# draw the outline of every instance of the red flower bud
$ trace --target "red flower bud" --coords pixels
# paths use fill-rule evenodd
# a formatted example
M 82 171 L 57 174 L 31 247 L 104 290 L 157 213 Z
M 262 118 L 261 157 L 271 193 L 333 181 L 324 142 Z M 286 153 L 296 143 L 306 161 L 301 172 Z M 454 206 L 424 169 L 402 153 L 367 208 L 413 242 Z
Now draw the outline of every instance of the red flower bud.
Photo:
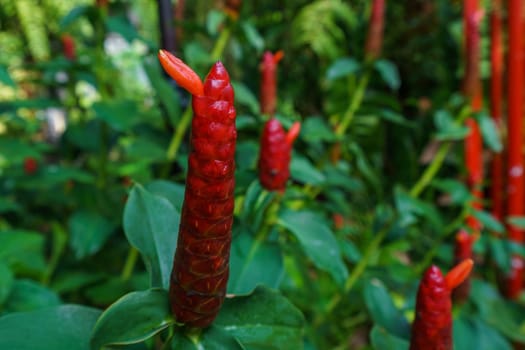
M 63 48 L 63 53 L 66 58 L 70 60 L 74 60 L 76 57 L 76 53 L 75 44 L 74 40 L 72 36 L 68 34 L 64 34 L 61 36 L 61 40 Z
M 24 159 L 24 171 L 27 175 L 31 175 L 37 172 L 38 168 L 38 163 L 36 159 L 32 157 L 28 157 Z
M 265 123 L 261 139 L 259 160 L 258 164 L 260 181 L 263 187 L 271 191 L 284 191 L 290 174 L 289 169 L 291 158 L 292 145 L 300 130 L 300 122 L 294 123 L 287 135 L 279 122 L 276 118 L 272 118 Z
M 263 59 L 261 65 L 261 77 L 260 100 L 261 113 L 270 115 L 272 118 L 275 113 L 276 109 L 276 83 L 277 63 L 281 60 L 284 55 L 282 51 L 278 51 L 275 55 L 268 51 L 263 54 Z

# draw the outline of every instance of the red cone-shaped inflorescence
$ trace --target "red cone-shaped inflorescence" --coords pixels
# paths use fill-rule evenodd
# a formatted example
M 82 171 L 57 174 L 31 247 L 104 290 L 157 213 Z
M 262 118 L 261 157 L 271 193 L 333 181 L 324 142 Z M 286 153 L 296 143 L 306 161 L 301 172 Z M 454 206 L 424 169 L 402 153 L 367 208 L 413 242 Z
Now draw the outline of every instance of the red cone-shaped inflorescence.
M 63 48 L 63 53 L 66 58 L 70 60 L 75 60 L 76 56 L 76 51 L 75 44 L 74 40 L 72 36 L 68 34 L 64 34 L 61 36 L 61 40 Z
M 261 113 L 269 115 L 271 117 L 275 115 L 276 108 L 277 72 L 277 65 L 283 56 L 283 51 L 278 51 L 275 55 L 268 51 L 263 54 L 263 59 L 261 63 L 261 76 L 260 99 L 260 103 Z
M 427 269 L 420 283 L 416 303 L 416 314 L 412 329 L 410 350 L 451 350 L 453 345 L 452 338 L 452 314 L 451 291 L 467 277 L 473 264 L 471 259 L 462 262 L 449 272 L 445 278 L 439 268 L 434 265 Z
M 264 188 L 270 191 L 284 191 L 290 174 L 289 167 L 291 159 L 291 154 L 293 142 L 299 133 L 300 123 L 295 123 L 287 134 L 284 130 L 280 122 L 276 118 L 272 118 L 265 123 L 261 139 L 259 161 L 258 160 L 259 176 L 260 182 Z
M 383 40 L 384 15 L 386 4 L 386 0 L 373 0 L 372 7 L 372 13 L 371 13 L 367 37 L 365 49 L 365 54 L 368 58 L 375 59 L 379 57 L 381 51 Z
M 217 62 L 211 69 L 202 86 L 193 74 L 187 74 L 189 68 L 166 52 L 160 52 L 159 57 L 164 67 L 180 68 L 184 74 L 174 74 L 178 83 L 187 86 L 198 94 L 194 94 L 192 104 L 194 114 L 192 122 L 191 149 L 179 233 L 170 284 L 170 299 L 171 307 L 177 321 L 192 327 L 204 328 L 210 325 L 218 313 L 224 299 L 229 272 L 229 259 L 234 203 L 234 157 L 236 141 L 234 94 L 227 71 L 221 63 Z

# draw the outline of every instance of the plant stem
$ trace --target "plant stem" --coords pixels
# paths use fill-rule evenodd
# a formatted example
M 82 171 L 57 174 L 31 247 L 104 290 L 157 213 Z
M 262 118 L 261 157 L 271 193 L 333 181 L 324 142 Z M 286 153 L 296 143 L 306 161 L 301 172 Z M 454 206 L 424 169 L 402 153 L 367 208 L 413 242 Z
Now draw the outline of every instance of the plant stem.
M 335 130 L 336 136 L 340 137 L 344 135 L 347 129 L 351 123 L 354 117 L 357 110 L 361 104 L 369 81 L 370 73 L 370 69 L 368 68 L 359 80 L 355 91 L 352 96 L 350 103 L 341 121 L 337 126 Z
M 131 246 L 128 252 L 128 255 L 121 274 L 121 279 L 124 281 L 128 281 L 131 276 L 133 272 L 139 253 L 137 249 Z
M 440 169 L 452 145 L 452 141 L 444 141 L 440 146 L 435 156 L 429 166 L 425 170 L 419 179 L 409 192 L 410 196 L 417 199 L 422 192 L 432 181 Z M 460 112 L 458 117 L 455 121 L 455 124 L 462 124 L 466 119 L 469 115 L 471 111 L 470 106 L 466 105 Z

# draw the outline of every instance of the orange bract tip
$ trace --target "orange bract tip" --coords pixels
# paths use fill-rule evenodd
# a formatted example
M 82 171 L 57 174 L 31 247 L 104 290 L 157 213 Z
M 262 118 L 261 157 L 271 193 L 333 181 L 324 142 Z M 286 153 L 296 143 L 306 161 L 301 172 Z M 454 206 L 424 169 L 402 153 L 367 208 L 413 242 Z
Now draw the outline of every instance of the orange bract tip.
M 299 122 L 295 122 L 289 130 L 286 136 L 286 140 L 288 144 L 292 145 L 295 140 L 298 136 L 300 132 L 301 127 L 301 123 Z
M 199 96 L 203 95 L 204 88 L 201 80 L 197 74 L 187 65 L 181 60 L 165 50 L 159 50 L 158 57 L 161 64 L 165 71 L 182 87 L 193 95 Z
M 457 265 L 451 270 L 449 271 L 445 277 L 445 282 L 448 289 L 452 290 L 462 283 L 466 279 L 470 273 L 472 269 L 474 264 L 472 259 L 466 259 Z
M 284 57 L 284 52 L 281 50 L 280 50 L 276 52 L 273 56 L 274 63 L 278 64 L 277 63 Z

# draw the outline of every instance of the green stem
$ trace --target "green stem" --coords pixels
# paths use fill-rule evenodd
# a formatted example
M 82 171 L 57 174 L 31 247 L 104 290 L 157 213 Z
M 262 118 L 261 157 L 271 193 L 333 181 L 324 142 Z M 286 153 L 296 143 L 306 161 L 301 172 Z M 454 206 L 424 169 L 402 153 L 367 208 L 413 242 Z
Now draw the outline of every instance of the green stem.
M 213 61 L 219 60 L 221 57 L 225 49 L 227 43 L 229 39 L 231 32 L 231 27 L 229 26 L 222 30 L 218 39 L 216 42 L 211 54 L 211 57 Z
M 361 104 L 363 100 L 365 93 L 369 80 L 371 70 L 367 69 L 360 79 L 357 86 L 355 91 L 352 96 L 349 106 L 344 115 L 341 121 L 337 126 L 335 132 L 336 136 L 342 137 L 351 123 L 354 117 L 356 112 Z
M 135 265 L 139 255 L 139 253 L 137 249 L 131 246 L 128 252 L 128 255 L 121 274 L 121 279 L 124 281 L 128 281 L 131 276 L 133 272 Z
M 422 175 L 415 185 L 412 188 L 409 193 L 411 197 L 416 198 L 421 194 L 423 190 L 427 187 L 434 178 L 437 173 L 440 169 L 451 147 L 451 142 L 447 142 L 442 144 L 441 144 L 437 152 L 430 165 L 427 167 Z

